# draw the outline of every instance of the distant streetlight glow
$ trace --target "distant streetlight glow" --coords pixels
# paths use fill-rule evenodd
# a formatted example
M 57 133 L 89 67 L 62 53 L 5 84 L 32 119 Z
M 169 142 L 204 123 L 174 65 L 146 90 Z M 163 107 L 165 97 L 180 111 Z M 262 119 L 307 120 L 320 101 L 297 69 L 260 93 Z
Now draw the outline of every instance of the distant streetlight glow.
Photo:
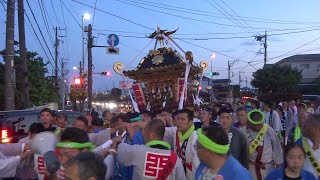
M 80 68 L 76 67 L 73 67 L 74 70 L 78 70 Z
M 89 13 L 85 13 L 84 15 L 83 13 L 83 19 L 86 20 L 90 20 L 91 19 L 91 15 Z
M 211 59 L 215 59 L 216 58 L 216 54 L 212 53 L 211 58 Z

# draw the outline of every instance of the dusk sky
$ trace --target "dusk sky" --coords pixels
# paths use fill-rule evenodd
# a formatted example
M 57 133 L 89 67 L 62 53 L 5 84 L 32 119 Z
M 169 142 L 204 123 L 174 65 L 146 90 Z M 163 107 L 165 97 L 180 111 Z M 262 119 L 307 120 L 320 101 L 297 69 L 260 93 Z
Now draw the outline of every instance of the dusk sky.
M 150 0 L 42 0 L 47 22 L 48 30 L 40 9 L 41 0 L 28 0 L 47 43 L 52 54 L 54 54 L 54 47 L 50 37 L 54 37 L 54 27 L 66 28 L 68 31 L 59 31 L 59 35 L 64 36 L 60 38 L 59 56 L 63 59 L 68 59 L 69 81 L 79 73 L 71 67 L 78 66 L 81 59 L 81 22 L 83 13 L 90 13 L 92 18 L 88 21 L 84 20 L 84 25 L 93 24 L 93 36 L 95 36 L 95 45 L 107 46 L 107 35 L 113 33 L 119 35 L 120 41 L 120 55 L 108 55 L 105 48 L 93 48 L 93 56 L 94 72 L 112 71 L 112 77 L 94 75 L 93 89 L 100 91 L 112 88 L 114 83 L 117 88 L 120 77 L 113 72 L 113 64 L 118 61 L 123 62 L 127 70 L 135 68 L 143 56 L 147 54 L 149 50 L 153 48 L 155 41 L 144 37 L 153 32 L 159 25 L 162 29 L 173 30 L 180 28 L 173 36 L 178 44 L 186 51 L 192 51 L 196 62 L 204 60 L 211 61 L 210 54 L 215 53 L 216 57 L 213 61 L 213 71 L 220 72 L 220 76 L 215 76 L 216 79 L 227 78 L 227 62 L 237 60 L 231 68 L 232 74 L 232 84 L 239 84 L 239 70 L 243 81 L 247 76 L 250 81 L 253 72 L 263 66 L 263 54 L 256 55 L 259 51 L 263 53 L 263 46 L 255 40 L 254 36 L 263 34 L 266 29 L 268 36 L 268 64 L 277 62 L 283 58 L 297 54 L 306 54 L 319 53 L 320 47 L 320 1 L 316 0 L 262 0 L 258 1 L 240 0 L 164 0 L 160 1 Z M 26 17 L 26 37 L 28 51 L 37 51 L 46 61 L 49 61 L 38 42 L 30 24 Z M 5 30 L 6 4 L 1 0 L 0 11 L 0 49 L 5 49 Z M 34 19 L 27 3 L 25 3 L 25 9 L 39 37 L 43 41 Z M 16 30 L 15 39 L 18 40 L 18 22 L 16 13 Z M 48 65 L 50 76 L 52 71 L 52 66 Z M 49 60 L 54 64 L 53 60 L 49 54 Z M 245 87 L 244 80 L 240 86 Z M 48 48 L 46 53 L 50 54 Z

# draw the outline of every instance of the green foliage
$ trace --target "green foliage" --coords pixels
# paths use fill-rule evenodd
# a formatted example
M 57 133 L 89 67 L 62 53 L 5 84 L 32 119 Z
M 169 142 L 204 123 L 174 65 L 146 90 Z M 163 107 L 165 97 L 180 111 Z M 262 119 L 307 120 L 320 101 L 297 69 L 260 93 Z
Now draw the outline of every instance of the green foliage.
M 297 70 L 298 69 L 293 69 L 292 70 L 290 66 L 280 66 L 274 65 L 274 66 L 261 69 L 257 70 L 253 75 L 253 79 L 251 83 L 253 87 L 257 88 L 258 90 L 259 97 L 263 97 L 267 96 L 270 98 L 276 98 L 273 96 L 279 96 L 279 98 L 286 95 L 291 94 L 296 94 L 296 93 L 298 89 L 298 85 L 301 80 L 302 76 L 301 71 Z
M 23 73 L 20 69 L 21 62 L 19 57 L 19 51 L 15 51 L 15 64 L 16 80 L 15 101 L 15 105 L 16 109 L 22 109 L 24 104 L 23 99 L 23 86 L 24 88 L 23 77 L 28 75 L 28 84 L 29 88 L 30 98 L 31 105 L 41 106 L 45 103 L 50 102 L 59 102 L 59 94 L 58 90 L 54 86 L 53 81 L 54 83 L 54 77 L 45 77 L 49 70 L 45 67 L 49 64 L 44 62 L 43 58 L 39 56 L 36 52 L 27 52 L 27 58 L 28 72 L 27 74 Z M 5 98 L 4 89 L 4 64 L 1 63 L 0 66 L 0 97 L 0 102 L 4 102 L 4 96 Z M 5 103 L 0 103 L 0 110 L 4 109 L 3 104 Z M 3 51 L 0 54 L 2 54 L 4 59 L 5 59 Z

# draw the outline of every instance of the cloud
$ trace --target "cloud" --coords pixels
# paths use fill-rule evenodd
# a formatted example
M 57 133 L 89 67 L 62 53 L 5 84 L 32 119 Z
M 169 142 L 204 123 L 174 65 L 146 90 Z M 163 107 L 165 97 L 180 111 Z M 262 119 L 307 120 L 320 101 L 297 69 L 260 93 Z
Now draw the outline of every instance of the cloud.
M 268 41 L 277 42 L 282 42 L 285 40 L 280 38 L 274 37 L 270 37 L 269 36 Z
M 219 50 L 219 52 L 228 53 L 237 51 L 234 49 L 227 49 L 225 50 Z
M 244 46 L 251 46 L 252 45 L 252 41 L 246 41 L 248 42 L 243 42 L 239 45 Z

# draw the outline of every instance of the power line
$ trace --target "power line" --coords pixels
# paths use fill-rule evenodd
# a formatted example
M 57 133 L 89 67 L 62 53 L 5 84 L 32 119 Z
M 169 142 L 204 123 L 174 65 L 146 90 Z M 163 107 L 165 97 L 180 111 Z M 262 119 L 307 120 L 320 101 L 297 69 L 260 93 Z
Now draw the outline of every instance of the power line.
M 115 0 L 115 1 L 126 4 L 128 5 L 137 7 L 142 9 L 151 11 L 156 12 L 163 14 L 170 15 L 168 16 L 178 17 L 184 19 L 192 20 L 194 21 L 201 22 L 205 23 L 218 25 L 232 27 L 243 28 L 241 27 L 236 25 L 220 23 L 217 22 L 200 19 L 189 17 L 181 16 L 183 15 L 174 14 L 166 12 L 160 11 L 157 9 L 152 9 L 142 6 L 134 4 L 128 2 L 129 0 L 124 1 L 120 0 Z M 260 27 L 255 27 L 255 29 L 261 29 L 271 31 L 276 31 L 281 30 L 279 31 L 288 30 L 296 30 L 299 28 L 283 29 L 272 29 Z M 320 27 L 320 26 L 313 26 L 310 28 L 318 27 Z M 306 28 L 302 28 L 300 29 L 304 29 Z M 75 0 L 71 0 L 73 1 Z M 191 14 L 190 12 L 189 14 Z M 307 27 L 309 28 L 311 27 Z
M 49 37 L 49 41 L 50 40 L 52 44 L 54 44 L 52 35 L 51 34 L 49 28 L 48 22 L 44 13 L 44 10 L 41 2 L 43 1 L 40 2 L 40 0 L 38 0 L 38 2 L 40 9 L 43 21 L 44 21 L 45 27 Z
M 82 26 L 81 25 L 71 12 L 64 3 L 63 1 L 60 1 L 64 6 L 72 17 L 76 22 L 78 26 L 82 29 Z
M 158 9 L 152 9 L 145 7 L 137 5 L 130 3 L 126 2 L 128 1 L 114 0 L 128 5 L 129 5 L 137 7 L 143 9 L 164 14 L 171 16 L 177 17 L 189 20 L 193 20 L 194 21 L 206 23 L 218 25 L 231 27 L 235 27 L 239 28 L 240 26 L 228 24 L 213 22 L 214 21 L 210 21 L 199 19 L 187 17 L 176 14 L 173 14 L 157 10 Z
M 66 22 L 64 13 L 62 5 L 62 0 L 60 0 L 60 4 L 62 15 L 65 28 L 66 28 Z
M 66 41 L 67 51 L 63 45 L 63 49 L 65 54 L 68 58 L 69 59 L 70 59 L 69 54 L 68 38 L 68 33 L 67 29 L 66 20 L 64 12 L 62 5 L 62 1 L 60 0 L 60 4 L 63 20 L 66 33 L 66 36 L 65 36 L 67 43 Z
M 38 42 L 40 45 L 48 60 L 48 61 L 54 70 L 54 66 L 49 57 L 46 50 L 45 49 L 43 45 L 40 40 L 40 39 L 37 34 L 35 29 L 32 24 L 30 19 L 27 13 L 25 11 L 25 14 L 29 23 L 31 26 L 35 36 L 37 37 L 35 38 L 39 41 Z
M 51 27 L 54 27 L 54 24 L 51 22 L 53 22 L 50 17 L 45 5 L 43 1 L 41 1 L 42 6 L 44 11 L 44 14 L 47 18 L 48 17 Z
M 255 36 L 229 36 L 225 37 L 205 37 L 201 38 L 185 37 L 175 37 L 176 39 L 191 40 L 197 41 L 214 40 L 220 40 L 237 39 L 241 39 L 254 38 Z M 281 33 L 277 33 L 268 35 L 269 36 L 276 36 L 285 35 L 302 33 L 307 32 L 315 31 L 319 31 L 320 29 L 310 29 L 312 30 L 297 31 Z M 148 38 L 147 36 L 143 36 L 127 35 L 118 34 L 119 37 L 130 38 L 134 38 L 141 39 Z M 120 31 L 106 30 L 102 30 L 96 29 L 96 31 L 102 31 L 119 32 L 133 34 L 147 34 L 149 33 L 132 32 Z M 101 33 L 99 34 L 106 35 L 108 34 Z M 173 35 L 176 36 L 176 34 Z
M 137 0 L 139 1 L 131 0 L 125 0 L 127 1 L 140 2 L 138 3 L 143 4 L 154 7 L 156 4 L 157 8 L 163 8 L 171 10 L 173 10 L 176 12 L 182 12 L 190 14 L 201 15 L 209 17 L 211 16 L 212 17 L 219 18 L 228 19 L 228 17 L 222 16 L 215 16 L 211 14 L 221 15 L 222 14 L 206 11 L 199 9 L 195 9 L 187 8 L 179 6 L 179 7 L 168 4 L 159 3 L 155 2 L 152 2 L 144 0 Z M 238 16 L 240 17 L 236 20 L 242 20 L 239 18 L 242 18 L 249 22 L 265 23 L 284 24 L 298 24 L 296 25 L 305 24 L 320 24 L 320 22 L 305 22 L 301 21 L 283 20 L 272 19 L 260 18 L 255 18 L 243 16 Z
M 7 11 L 7 10 L 4 4 L 6 2 L 0 1 L 2 6 L 5 11 Z
M 253 28 L 242 18 L 227 4 L 222 0 L 219 0 L 226 6 L 238 17 L 249 27 L 257 34 L 259 35 L 260 34 L 256 31 L 255 30 L 254 28 Z
M 43 40 L 53 60 L 54 58 L 52 52 L 51 52 L 49 47 L 46 41 L 46 39 L 45 39 L 41 29 L 36 18 L 30 5 L 28 0 L 26 0 L 27 4 L 32 15 L 34 20 L 35 20 L 37 26 Z M 59 69 L 58 67 L 58 71 L 60 71 Z
M 320 37 L 319 37 L 315 39 L 300 46 L 287 52 L 282 54 L 268 59 L 269 60 L 275 59 L 286 55 L 292 52 L 302 48 L 320 39 Z
M 213 4 L 210 2 L 210 0 L 206 0 L 209 4 L 221 13 L 230 20 L 241 27 L 246 31 L 249 33 L 253 33 L 252 32 L 249 27 L 245 27 L 242 23 L 237 20 L 234 20 L 236 19 L 232 16 L 222 7 L 214 0 L 211 0 L 213 2 L 218 6 L 220 7 L 218 8 Z M 231 17 L 229 17 L 225 14 L 227 14 Z M 255 35 L 254 32 L 253 35 Z M 222 12 L 223 11 L 225 12 Z
M 97 1 L 99 0 L 95 0 L 94 11 L 93 15 L 92 26 L 93 26 L 95 18 L 96 9 Z
M 208 51 L 213 52 L 217 54 L 219 54 L 226 57 L 236 60 L 238 58 L 233 57 L 217 51 L 215 51 L 211 49 L 198 45 L 184 40 L 179 38 L 175 38 L 177 39 L 188 44 L 190 44 L 197 47 L 204 49 Z
M 208 33 L 178 33 L 173 35 L 178 36 L 189 36 L 194 35 L 198 36 L 211 35 L 226 35 L 231 34 L 229 35 L 236 34 L 243 34 L 248 32 L 210 32 Z M 268 36 L 275 36 L 280 35 L 293 34 L 307 32 L 316 31 L 320 30 L 320 28 L 312 28 L 314 29 L 309 29 L 297 31 L 293 31 L 280 33 L 269 34 Z M 130 34 L 139 34 L 146 35 L 151 33 L 149 32 L 142 32 L 124 31 L 120 30 L 102 29 L 95 29 L 93 30 L 98 31 L 105 32 L 103 31 L 112 32 L 116 32 Z M 288 31 L 288 29 L 287 29 L 280 30 L 280 29 L 277 31 L 275 32 L 282 31 Z M 253 36 L 244 36 L 247 37 L 255 37 Z M 290 30 L 296 30 L 294 29 L 289 29 Z M 272 32 L 274 31 L 269 31 Z
M 123 20 L 131 23 L 136 25 L 150 30 L 154 30 L 154 28 L 151 28 L 144 25 L 140 24 L 128 19 L 122 17 L 108 12 L 98 8 L 95 9 L 97 10 L 104 13 L 114 17 L 116 17 Z M 91 6 L 81 2 L 74 0 L 70 0 L 74 2 L 93 9 L 95 8 Z
M 56 11 L 52 2 L 52 0 L 50 0 L 50 3 L 55 15 L 56 20 L 58 24 L 61 24 L 57 15 Z

